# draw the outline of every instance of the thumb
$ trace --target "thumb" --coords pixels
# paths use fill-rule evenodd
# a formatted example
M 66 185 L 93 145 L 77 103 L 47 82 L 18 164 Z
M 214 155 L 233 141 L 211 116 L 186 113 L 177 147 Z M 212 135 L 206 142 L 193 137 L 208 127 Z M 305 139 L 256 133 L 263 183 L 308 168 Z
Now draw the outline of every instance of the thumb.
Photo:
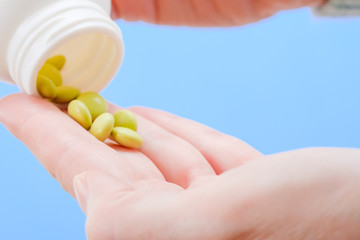
M 134 190 L 129 184 L 103 172 L 97 171 L 91 171 L 87 172 L 84 172 L 75 176 L 73 180 L 73 184 L 76 198 L 81 208 L 86 215 L 88 210 L 93 207 L 100 204 L 105 204 L 116 196 L 116 198 L 121 198 Z

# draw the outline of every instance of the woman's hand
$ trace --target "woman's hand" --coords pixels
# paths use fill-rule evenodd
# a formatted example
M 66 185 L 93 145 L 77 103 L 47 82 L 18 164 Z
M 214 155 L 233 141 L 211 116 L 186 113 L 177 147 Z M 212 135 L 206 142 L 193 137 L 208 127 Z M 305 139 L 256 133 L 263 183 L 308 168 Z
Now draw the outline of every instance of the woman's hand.
M 360 150 L 350 149 L 305 149 L 268 156 L 264 156 L 240 140 L 223 134 L 197 123 L 161 111 L 138 107 L 130 109 L 138 115 L 139 131 L 144 139 L 144 145 L 138 150 L 125 149 L 109 141 L 105 144 L 97 140 L 69 117 L 50 103 L 38 98 L 16 93 L 0 100 L 0 121 L 16 136 L 27 145 L 39 160 L 60 183 L 64 189 L 77 198 L 87 217 L 87 235 L 89 240 L 126 239 L 210 239 L 255 239 L 259 240 L 280 239 L 302 240 L 307 239 L 339 239 L 356 240 L 360 238 Z M 113 113 L 118 107 L 112 106 Z
M 133 21 L 141 20 L 147 22 L 158 24 L 198 26 L 234 26 L 241 25 L 257 21 L 270 16 L 282 10 L 302 7 L 307 6 L 319 6 L 327 0 L 179 0 L 112 0 L 113 12 L 112 14 L 113 18 L 122 18 L 126 20 Z

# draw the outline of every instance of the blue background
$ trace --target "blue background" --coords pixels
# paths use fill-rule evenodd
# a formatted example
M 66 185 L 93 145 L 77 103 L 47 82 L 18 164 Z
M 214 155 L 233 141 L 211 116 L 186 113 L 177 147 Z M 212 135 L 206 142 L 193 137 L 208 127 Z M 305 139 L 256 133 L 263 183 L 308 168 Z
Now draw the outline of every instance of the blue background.
M 116 79 L 103 93 L 105 98 L 122 106 L 143 105 L 163 109 L 185 117 L 193 119 L 216 129 L 244 140 L 266 154 L 306 147 L 315 146 L 360 147 L 360 81 L 359 63 L 360 49 L 359 20 L 329 19 L 316 19 L 307 8 L 281 13 L 267 20 L 248 26 L 224 29 L 174 28 L 135 23 L 118 22 L 123 31 L 126 47 L 126 55 L 124 64 Z M 0 239 L 62 239 L 85 239 L 84 228 L 85 219 L 76 202 L 49 175 L 22 143 L 9 134 L 4 127 L 0 124 L 0 147 L 1 151 L 0 172 Z M 19 91 L 17 87 L 4 84 L 0 84 L 0 97 Z

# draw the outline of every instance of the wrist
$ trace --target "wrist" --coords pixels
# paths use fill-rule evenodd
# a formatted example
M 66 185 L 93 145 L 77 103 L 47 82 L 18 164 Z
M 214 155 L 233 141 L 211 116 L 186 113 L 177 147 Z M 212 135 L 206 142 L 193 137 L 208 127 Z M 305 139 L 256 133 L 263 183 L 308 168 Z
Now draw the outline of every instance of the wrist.
M 328 0 L 326 3 L 320 6 L 315 9 L 315 13 L 320 16 L 345 17 L 343 16 L 360 16 L 360 0 Z

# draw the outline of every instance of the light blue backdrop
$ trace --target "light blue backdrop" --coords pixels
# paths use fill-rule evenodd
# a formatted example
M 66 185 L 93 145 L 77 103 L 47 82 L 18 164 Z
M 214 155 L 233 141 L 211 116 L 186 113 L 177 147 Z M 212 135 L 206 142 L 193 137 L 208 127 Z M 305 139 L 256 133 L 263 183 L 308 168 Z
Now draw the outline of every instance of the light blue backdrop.
M 360 20 L 320 20 L 313 17 L 309 10 L 302 9 L 282 13 L 262 22 L 243 27 L 223 29 L 207 29 L 162 27 L 138 23 L 119 22 L 124 34 L 126 49 L 126 56 L 124 64 L 117 78 L 103 93 L 107 99 L 123 106 L 142 105 L 163 109 L 200 122 L 246 141 L 264 153 L 269 154 L 292 149 L 315 146 L 360 147 L 360 76 L 359 65 L 360 47 Z M 44 240 L 85 239 L 84 228 L 85 219 L 76 202 L 53 180 L 22 143 L 10 135 L 4 127 L 0 126 L 0 147 L 1 151 L 0 172 L 1 197 L 0 202 L 0 239 L 29 239 Z M 19 91 L 13 86 L 0 84 L 0 97 Z

